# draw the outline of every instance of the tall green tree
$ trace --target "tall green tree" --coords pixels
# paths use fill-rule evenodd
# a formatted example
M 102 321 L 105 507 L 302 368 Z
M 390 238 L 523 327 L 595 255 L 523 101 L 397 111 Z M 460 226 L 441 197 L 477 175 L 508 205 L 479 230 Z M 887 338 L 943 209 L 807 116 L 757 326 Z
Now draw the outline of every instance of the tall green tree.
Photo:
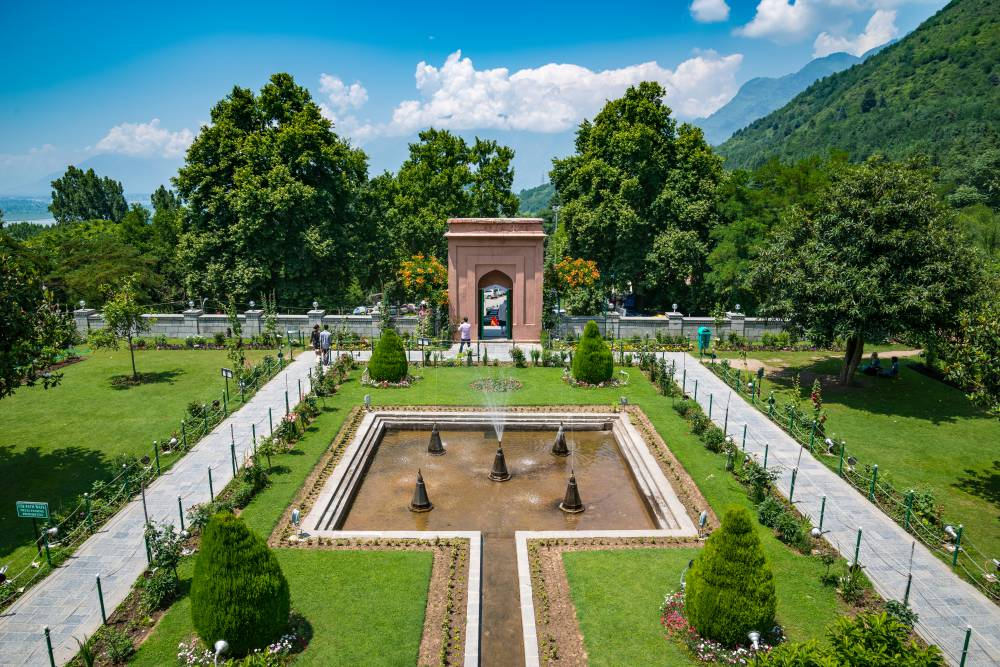
M 839 337 L 847 342 L 840 382 L 848 385 L 861 360 L 865 341 L 880 341 L 892 334 L 908 334 L 920 338 L 953 326 L 962 305 L 975 291 L 980 278 L 978 268 L 969 264 L 973 254 L 938 196 L 928 172 L 916 163 L 895 163 L 876 157 L 860 165 L 846 167 L 835 176 L 833 185 L 816 211 L 794 215 L 760 254 L 749 276 L 750 283 L 764 298 L 761 309 L 768 315 L 780 317 L 805 330 L 813 341 L 824 346 Z
M 47 368 L 55 362 L 59 353 L 75 341 L 76 331 L 71 318 L 53 305 L 43 288 L 38 269 L 31 257 L 20 244 L 4 232 L 0 213 L 0 399 L 13 393 L 23 385 L 30 386 L 40 381 L 46 389 L 57 384 L 61 379 L 61 374 L 47 372 Z
M 261 292 L 281 294 L 282 302 L 306 304 L 318 299 L 329 304 L 349 284 L 348 231 L 356 215 L 358 191 L 366 181 L 366 155 L 338 137 L 306 89 L 296 84 L 290 74 L 274 74 L 258 95 L 238 86 L 211 110 L 211 124 L 204 127 L 189 149 L 185 162 L 174 182 L 184 203 L 184 231 L 179 241 L 177 254 L 188 293 L 221 299 L 231 293 L 242 299 Z
M 444 130 L 428 129 L 419 134 L 418 141 L 409 145 L 409 156 L 395 176 L 386 173 L 375 178 L 369 183 L 364 200 L 365 215 L 360 217 L 354 234 L 356 251 L 355 265 L 369 287 L 376 287 L 392 281 L 401 261 L 420 253 L 437 257 L 442 262 L 446 261 L 447 243 L 444 237 L 447 219 L 451 217 L 503 217 L 517 215 L 518 199 L 511 189 L 513 180 L 513 150 L 494 141 L 476 138 L 471 145 L 461 137 Z
M 706 255 L 709 232 L 717 220 L 715 201 L 723 176 L 721 160 L 713 154 L 699 129 L 687 124 L 677 125 L 663 99 L 666 90 L 658 83 L 644 82 L 628 89 L 622 98 L 608 102 L 592 121 L 583 121 L 576 134 L 575 155 L 554 161 L 551 176 L 561 202 L 560 223 L 566 229 L 569 255 L 596 260 L 600 270 L 619 292 L 630 283 L 644 305 L 656 307 L 678 301 L 696 308 L 702 286 L 698 285 Z
M 117 288 L 107 287 L 108 297 L 103 306 L 102 312 L 104 327 L 90 333 L 89 341 L 96 349 L 118 349 L 122 340 L 125 341 L 130 353 L 133 377 L 137 382 L 140 378 L 135 365 L 134 349 L 132 344 L 133 338 L 150 329 L 150 321 L 143 317 L 145 310 L 140 303 L 135 285 L 136 276 L 126 278 Z
M 99 177 L 92 168 L 85 171 L 70 164 L 63 176 L 52 181 L 52 202 L 49 209 L 58 223 L 98 219 L 120 222 L 128 211 L 128 205 L 124 197 L 122 184 L 107 177 Z

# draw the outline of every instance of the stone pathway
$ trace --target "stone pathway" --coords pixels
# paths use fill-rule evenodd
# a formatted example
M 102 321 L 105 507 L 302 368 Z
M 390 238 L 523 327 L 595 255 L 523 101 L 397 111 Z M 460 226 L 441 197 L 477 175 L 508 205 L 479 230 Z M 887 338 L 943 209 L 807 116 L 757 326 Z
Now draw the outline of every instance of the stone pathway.
M 0 618 L 0 665 L 19 665 L 44 666 L 49 664 L 42 626 L 49 626 L 56 665 L 63 665 L 75 655 L 78 649 L 75 638 L 82 640 L 100 628 L 101 618 L 95 577 L 100 574 L 107 613 L 111 613 L 125 597 L 147 564 L 143 536 L 145 521 L 141 498 L 133 501 L 120 511 L 97 533 L 86 540 L 70 559 L 12 605 Z M 219 491 L 233 478 L 231 446 L 234 437 L 237 462 L 241 463 L 252 449 L 251 424 L 255 425 L 258 436 L 269 435 L 269 408 L 276 424 L 285 413 L 286 389 L 290 406 L 297 404 L 298 381 L 302 380 L 302 392 L 308 392 L 308 374 L 315 362 L 313 352 L 298 352 L 295 360 L 269 382 L 243 407 L 220 424 L 167 472 L 146 489 L 146 500 L 149 520 L 179 524 L 178 496 L 186 509 L 209 500 L 208 469 L 212 471 L 214 490 Z
M 712 395 L 712 420 L 721 427 L 726 423 L 726 409 L 728 404 L 728 431 L 738 445 L 742 443 L 743 427 L 747 425 L 746 449 L 763 459 L 764 443 L 768 443 L 768 467 L 780 469 L 781 475 L 775 484 L 787 498 L 790 487 L 792 470 L 798 466 L 793 497 L 796 507 L 818 525 L 822 495 L 827 497 L 822 528 L 826 537 L 847 560 L 853 560 L 860 527 L 861 533 L 859 561 L 878 592 L 886 599 L 903 600 L 914 538 L 774 424 L 763 414 L 732 391 L 724 382 L 687 353 L 664 353 L 668 361 L 676 361 L 678 382 L 682 381 L 682 369 L 686 369 L 686 385 L 689 396 L 694 390 L 694 380 L 698 381 L 698 401 L 706 411 Z M 973 628 L 966 666 L 1000 665 L 1000 608 L 955 574 L 950 567 L 918 542 L 913 550 L 910 606 L 919 616 L 917 631 L 927 641 L 938 645 L 951 664 L 960 664 L 967 626 Z

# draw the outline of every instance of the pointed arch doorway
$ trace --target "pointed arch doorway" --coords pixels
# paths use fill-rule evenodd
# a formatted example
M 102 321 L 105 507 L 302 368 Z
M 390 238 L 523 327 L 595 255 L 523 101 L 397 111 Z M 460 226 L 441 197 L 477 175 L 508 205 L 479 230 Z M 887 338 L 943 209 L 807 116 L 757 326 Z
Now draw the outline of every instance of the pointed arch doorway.
M 512 340 L 512 324 L 514 319 L 512 294 L 513 290 L 513 281 L 510 276 L 498 270 L 493 270 L 482 276 L 478 283 L 478 329 L 479 339 L 486 341 L 493 340 Z

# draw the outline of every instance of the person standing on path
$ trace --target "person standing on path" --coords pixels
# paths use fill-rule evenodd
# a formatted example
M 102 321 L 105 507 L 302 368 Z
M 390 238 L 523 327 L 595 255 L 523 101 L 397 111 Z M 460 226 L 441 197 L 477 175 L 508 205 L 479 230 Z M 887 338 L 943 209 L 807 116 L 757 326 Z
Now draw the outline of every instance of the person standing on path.
M 323 329 L 319 334 L 319 341 L 322 357 L 322 363 L 325 365 L 329 365 L 329 356 L 331 340 L 332 336 L 329 330 L 328 325 L 324 325 Z
M 318 355 L 320 350 L 320 329 L 319 324 L 315 324 L 311 336 L 311 346 L 314 352 Z
M 459 326 L 460 338 L 460 346 L 458 354 L 461 354 L 465 346 L 468 345 L 471 351 L 471 325 L 468 321 L 468 317 L 464 317 L 462 322 Z

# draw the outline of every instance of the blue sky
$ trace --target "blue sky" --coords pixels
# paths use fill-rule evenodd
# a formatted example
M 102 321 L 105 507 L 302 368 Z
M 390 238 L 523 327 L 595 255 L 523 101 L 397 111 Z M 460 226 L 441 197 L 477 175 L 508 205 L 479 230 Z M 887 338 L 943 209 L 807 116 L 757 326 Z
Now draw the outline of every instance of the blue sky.
M 175 172 L 192 137 L 208 118 L 211 105 L 236 85 L 258 89 L 272 72 L 286 71 L 311 90 L 339 131 L 371 155 L 370 173 L 396 168 L 406 155 L 406 146 L 420 128 L 433 125 L 506 142 L 516 150 L 516 188 L 541 183 L 552 156 L 570 152 L 574 127 L 635 81 L 654 77 L 668 87 L 667 101 L 682 120 L 704 117 L 726 102 L 748 78 L 792 73 L 816 55 L 842 50 L 859 52 L 906 33 L 945 4 L 942 0 L 712 0 L 611 3 L 329 3 L 283 7 L 276 3 L 117 3 L 0 2 L 0 18 L 5 56 L 0 64 L 0 195 L 45 192 L 45 180 L 70 164 L 91 164 L 124 181 L 126 192 L 143 192 Z

